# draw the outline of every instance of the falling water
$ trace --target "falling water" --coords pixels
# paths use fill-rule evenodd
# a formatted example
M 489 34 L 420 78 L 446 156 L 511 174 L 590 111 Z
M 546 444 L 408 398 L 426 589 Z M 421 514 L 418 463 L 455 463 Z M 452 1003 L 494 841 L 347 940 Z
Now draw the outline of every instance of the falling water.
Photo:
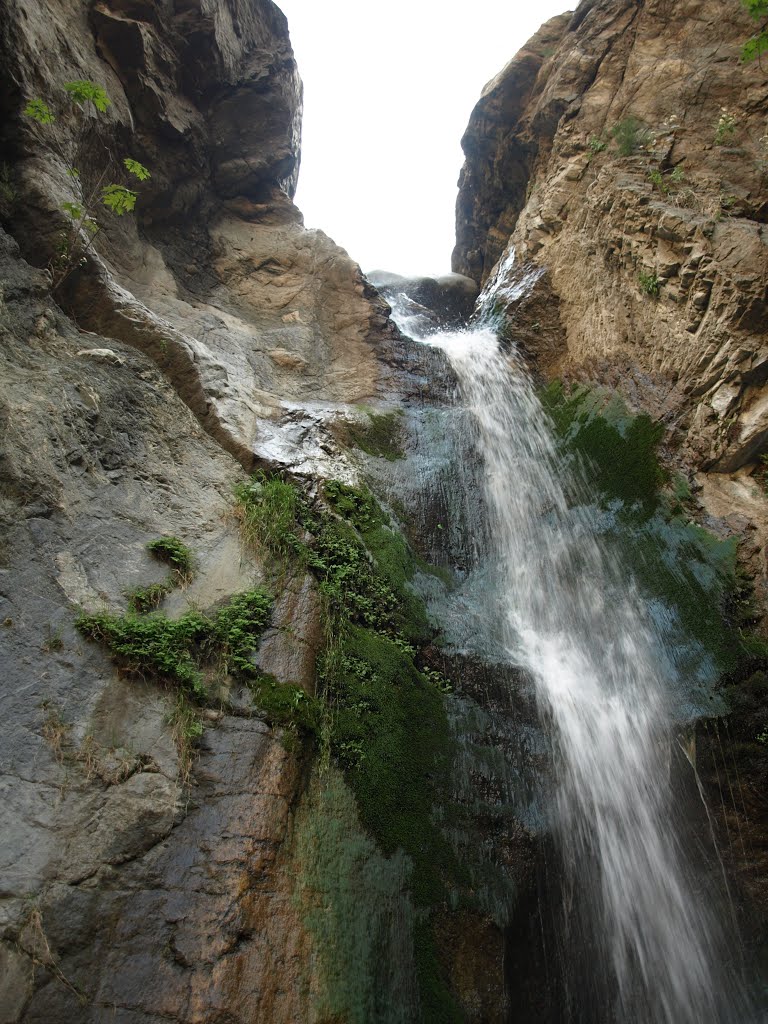
M 479 454 L 483 462 L 489 533 L 500 578 L 492 599 L 507 657 L 525 669 L 535 682 L 541 716 L 550 734 L 558 777 L 553 828 L 565 875 L 561 949 L 576 951 L 598 980 L 576 982 L 600 991 L 596 1009 L 564 1012 L 560 1019 L 665 1024 L 744 1023 L 752 1018 L 736 977 L 725 966 L 724 940 L 710 899 L 687 861 L 678 833 L 682 812 L 673 797 L 669 766 L 673 729 L 666 696 L 673 671 L 641 597 L 615 555 L 606 549 L 589 518 L 586 486 L 558 455 L 550 425 L 518 356 L 502 352 L 494 330 L 482 327 L 462 332 L 433 335 L 428 341 L 444 349 L 459 379 L 461 398 L 475 421 Z

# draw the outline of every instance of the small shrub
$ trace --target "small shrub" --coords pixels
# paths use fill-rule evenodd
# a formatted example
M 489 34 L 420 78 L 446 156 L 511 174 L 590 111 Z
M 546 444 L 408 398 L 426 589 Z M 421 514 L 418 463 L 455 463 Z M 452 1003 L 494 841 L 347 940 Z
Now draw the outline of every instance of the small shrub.
M 665 195 L 669 192 L 669 188 L 660 169 L 655 169 L 649 172 L 649 179 L 654 187 L 662 194 Z
M 165 582 L 151 584 L 145 587 L 138 587 L 129 592 L 127 596 L 130 610 L 140 614 L 144 614 L 158 608 L 162 601 L 172 588 L 167 581 Z
M 657 297 L 660 293 L 661 283 L 656 273 L 640 270 L 638 274 L 638 280 L 641 288 L 648 296 Z
M 608 143 L 600 137 L 593 135 L 589 140 L 587 147 L 591 155 L 595 155 L 606 150 Z
M 88 638 L 104 643 L 128 671 L 173 682 L 186 691 L 199 697 L 205 697 L 206 690 L 195 653 L 209 632 L 210 623 L 200 614 L 191 610 L 177 620 L 172 620 L 161 614 L 141 615 L 130 613 L 122 616 L 100 613 L 92 615 L 82 614 L 76 620 L 76 628 Z
M 165 536 L 152 541 L 147 544 L 147 550 L 157 558 L 170 566 L 172 573 L 181 584 L 190 582 L 194 574 L 194 560 L 191 550 L 177 538 L 172 536 Z
M 735 135 L 737 129 L 738 123 L 737 117 L 734 113 L 723 107 L 715 127 L 714 144 L 721 146 L 726 145 L 732 141 Z
M 620 154 L 624 156 L 630 156 L 645 145 L 649 138 L 648 130 L 639 119 L 631 115 L 615 125 L 611 132 Z

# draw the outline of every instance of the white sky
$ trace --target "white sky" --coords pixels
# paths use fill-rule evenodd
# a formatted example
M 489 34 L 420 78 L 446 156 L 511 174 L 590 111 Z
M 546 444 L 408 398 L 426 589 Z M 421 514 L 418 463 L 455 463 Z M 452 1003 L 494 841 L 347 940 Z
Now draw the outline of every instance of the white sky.
M 449 271 L 454 238 L 454 209 L 458 176 L 463 158 L 459 143 L 472 109 L 484 87 L 546 19 L 576 6 L 576 0 L 539 0 L 533 3 L 520 0 L 377 0 L 275 0 L 286 15 L 304 89 L 302 161 L 296 202 L 305 215 L 305 225 L 323 229 L 366 270 L 384 269 L 406 274 L 437 274 Z

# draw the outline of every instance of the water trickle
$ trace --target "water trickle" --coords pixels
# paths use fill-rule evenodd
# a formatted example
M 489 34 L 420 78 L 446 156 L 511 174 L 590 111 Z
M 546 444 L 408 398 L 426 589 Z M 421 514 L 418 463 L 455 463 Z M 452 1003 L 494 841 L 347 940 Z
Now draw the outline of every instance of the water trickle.
M 425 340 L 446 352 L 460 383 L 460 397 L 474 420 L 478 453 L 484 465 L 484 489 L 489 541 L 486 603 L 509 662 L 525 669 L 535 684 L 540 713 L 553 745 L 557 781 L 552 828 L 564 867 L 563 906 L 559 925 L 561 951 L 586 965 L 594 978 L 576 980 L 575 988 L 590 989 L 590 1011 L 570 1009 L 557 1019 L 675 1024 L 740 1024 L 753 1019 L 737 973 L 727 967 L 726 939 L 708 893 L 687 858 L 681 842 L 683 809 L 675 802 L 670 773 L 670 752 L 674 743 L 673 713 L 667 696 L 674 671 L 644 601 L 615 553 L 606 549 L 590 519 L 588 487 L 559 456 L 550 425 L 519 356 L 502 352 L 495 332 L 488 326 L 462 332 L 434 334 Z

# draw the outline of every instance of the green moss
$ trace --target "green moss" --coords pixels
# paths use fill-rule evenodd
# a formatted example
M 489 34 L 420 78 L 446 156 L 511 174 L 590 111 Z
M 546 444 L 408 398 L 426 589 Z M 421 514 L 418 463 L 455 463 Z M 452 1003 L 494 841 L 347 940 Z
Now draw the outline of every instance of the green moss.
M 314 974 L 306 980 L 313 994 L 314 1019 L 359 1024 L 408 1024 L 419 1019 L 418 995 L 414 985 L 415 967 L 412 935 L 415 915 L 407 890 L 412 866 L 402 852 L 386 858 L 360 823 L 356 801 L 341 772 L 331 765 L 324 772 L 315 772 L 296 815 L 291 868 L 296 880 L 294 901 L 315 941 L 316 958 L 306 965 Z
M 372 456 L 394 461 L 404 458 L 403 441 L 403 415 L 401 411 L 382 413 L 376 413 L 370 410 L 364 410 L 367 420 L 363 421 L 345 422 L 337 426 L 337 434 L 342 442 L 355 447 Z
M 322 743 L 354 794 L 361 823 L 386 858 L 406 856 L 412 866 L 408 886 L 424 920 L 413 933 L 424 1020 L 460 1019 L 439 964 L 431 926 L 431 911 L 446 904 L 448 890 L 469 882 L 469 876 L 457 861 L 434 816 L 434 808 L 451 800 L 442 783 L 449 773 L 452 743 L 443 697 L 447 682 L 437 674 L 425 675 L 416 668 L 417 647 L 432 638 L 424 606 L 408 585 L 415 572 L 415 557 L 368 490 L 330 481 L 323 488 L 324 503 L 311 504 L 294 488 L 292 523 L 287 516 L 278 533 L 267 540 L 275 550 L 289 551 L 296 564 L 314 574 L 325 601 L 326 627 L 329 642 L 319 664 L 318 681 L 324 708 L 319 714 Z M 263 501 L 265 488 L 238 488 L 237 501 L 246 505 Z M 259 520 L 264 511 L 240 513 L 244 522 Z
M 357 797 L 361 819 L 388 855 L 401 848 L 414 860 L 413 890 L 417 903 L 428 904 L 444 896 L 443 877 L 458 872 L 449 845 L 432 819 L 432 809 L 437 797 L 435 779 L 447 774 L 450 735 L 441 694 L 414 666 L 412 655 L 395 641 L 363 628 L 351 626 L 340 647 L 326 660 L 322 676 L 333 711 L 332 750 L 348 769 L 348 779 Z
M 557 380 L 544 389 L 542 401 L 552 420 L 564 454 L 584 460 L 602 508 L 611 511 L 604 528 L 608 539 L 616 545 L 622 559 L 648 595 L 674 609 L 680 626 L 673 638 L 677 657 L 686 673 L 706 672 L 700 663 L 702 650 L 712 659 L 711 673 L 732 673 L 747 655 L 742 633 L 754 615 L 749 594 L 752 583 L 740 576 L 737 566 L 737 539 L 721 540 L 687 519 L 683 509 L 690 496 L 690 487 L 679 473 L 670 480 L 658 461 L 657 450 L 664 428 L 645 415 L 633 416 L 619 398 L 601 390 L 578 387 L 567 392 Z
M 560 381 L 553 381 L 540 395 L 543 406 L 550 416 L 566 452 L 577 453 L 590 464 L 592 480 L 604 503 L 618 500 L 644 518 L 652 514 L 658 504 L 659 489 L 667 477 L 657 458 L 657 449 L 664 432 L 663 425 L 644 415 L 632 416 L 618 398 L 597 390 L 575 388 L 567 394 Z
M 418 562 L 401 533 L 390 525 L 389 519 L 367 489 L 350 487 L 337 481 L 330 481 L 325 486 L 325 494 L 329 504 L 357 530 L 376 567 L 380 581 L 395 600 L 388 609 L 388 623 L 396 632 L 400 632 L 411 643 L 425 642 L 431 634 L 423 603 L 408 586 L 415 572 Z

